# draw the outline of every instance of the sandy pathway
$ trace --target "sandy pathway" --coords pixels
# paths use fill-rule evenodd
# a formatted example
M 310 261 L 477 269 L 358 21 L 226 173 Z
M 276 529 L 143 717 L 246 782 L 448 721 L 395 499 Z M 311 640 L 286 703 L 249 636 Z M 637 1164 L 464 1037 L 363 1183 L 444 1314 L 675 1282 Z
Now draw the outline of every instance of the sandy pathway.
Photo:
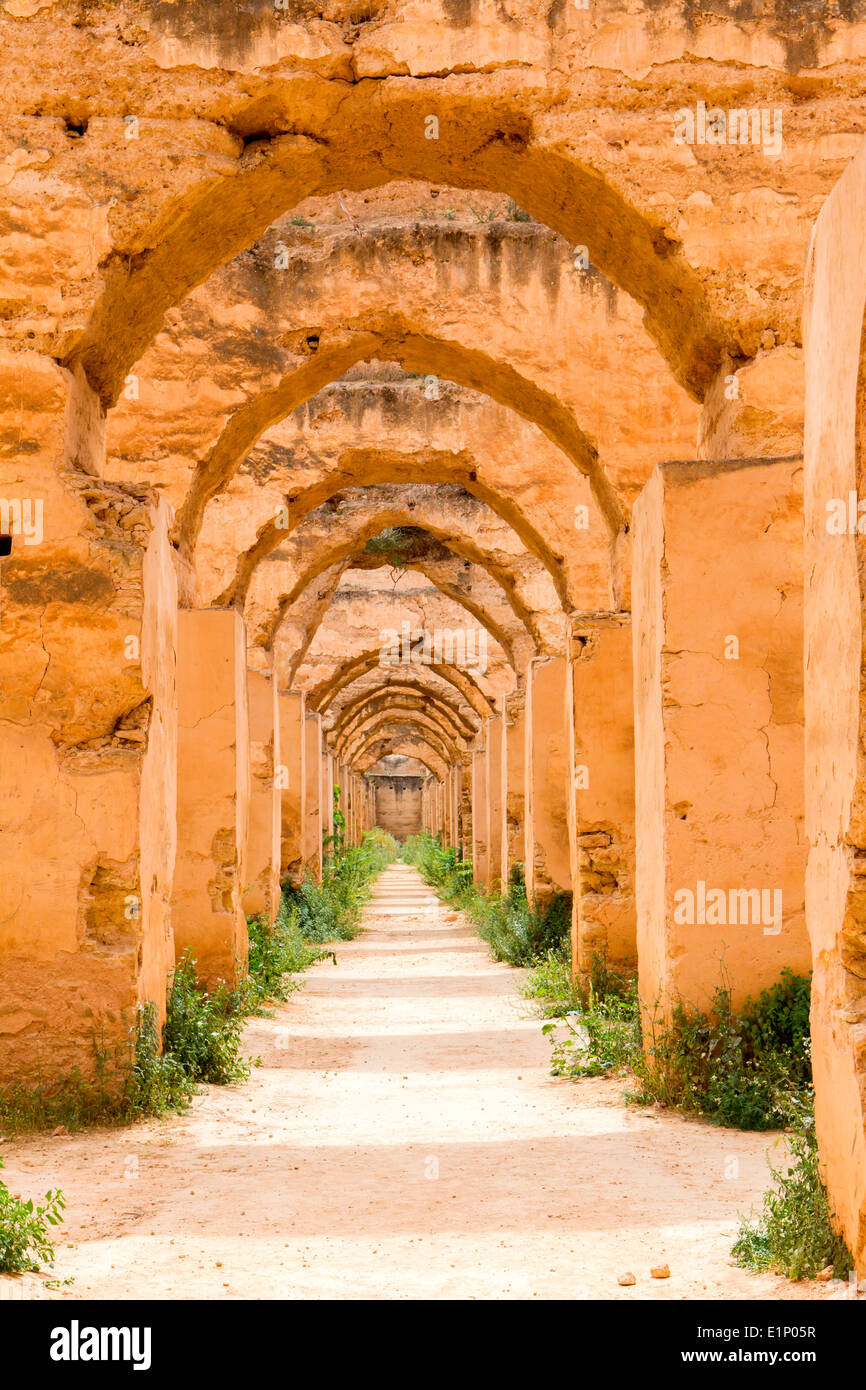
M 549 1044 L 517 991 L 519 974 L 493 962 L 470 928 L 436 900 L 413 869 L 394 864 L 381 876 L 362 937 L 337 947 L 338 966 L 326 962 L 307 973 L 303 991 L 246 1030 L 247 1047 L 264 1062 L 243 1087 L 209 1089 L 187 1114 L 122 1130 L 3 1144 L 7 1180 L 12 1189 L 34 1195 L 59 1184 L 69 1201 L 55 1274 L 76 1282 L 55 1297 L 706 1298 L 826 1297 L 832 1287 L 753 1276 L 730 1266 L 728 1252 L 739 1212 L 757 1201 L 768 1180 L 765 1155 L 775 1136 L 742 1134 L 664 1114 L 625 1109 L 619 1081 L 568 1082 L 548 1076 Z M 650 1266 L 668 1262 L 673 1276 L 665 1282 L 650 1279 Z M 636 1287 L 620 1288 L 616 1277 L 628 1269 L 638 1277 Z

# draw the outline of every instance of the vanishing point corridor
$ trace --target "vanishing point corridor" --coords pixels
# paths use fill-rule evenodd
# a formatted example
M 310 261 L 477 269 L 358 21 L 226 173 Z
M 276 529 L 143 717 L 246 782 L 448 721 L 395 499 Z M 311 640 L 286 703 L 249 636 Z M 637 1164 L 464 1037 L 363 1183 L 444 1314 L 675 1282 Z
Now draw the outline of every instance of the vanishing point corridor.
M 412 867 L 392 863 L 378 880 L 360 938 L 336 945 L 337 965 L 326 959 L 305 975 L 303 989 L 246 1028 L 246 1050 L 262 1061 L 244 1086 L 208 1087 L 188 1113 L 116 1131 L 93 1131 L 16 1143 L 5 1173 L 17 1188 L 62 1187 L 69 1201 L 54 1273 L 76 1281 L 55 1298 L 325 1298 L 760 1299 L 820 1297 L 822 1286 L 747 1273 L 731 1265 L 729 1251 L 739 1212 L 758 1204 L 767 1182 L 766 1153 L 777 1136 L 719 1129 L 669 1113 L 625 1109 L 621 1080 L 560 1081 L 549 1076 L 549 1044 L 519 987 L 523 973 L 494 962 L 468 923 L 437 899 Z M 668 1263 L 670 1279 L 651 1279 L 650 1268 Z M 625 1270 L 636 1275 L 632 1288 L 617 1285 Z

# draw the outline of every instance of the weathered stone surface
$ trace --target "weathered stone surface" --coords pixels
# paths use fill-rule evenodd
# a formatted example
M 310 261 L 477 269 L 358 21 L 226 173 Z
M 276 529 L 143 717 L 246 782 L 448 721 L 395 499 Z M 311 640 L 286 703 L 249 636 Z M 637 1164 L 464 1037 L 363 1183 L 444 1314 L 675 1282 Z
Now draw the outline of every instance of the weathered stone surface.
M 590 974 L 596 961 L 616 967 L 635 963 L 637 951 L 634 886 L 635 868 L 634 708 L 631 623 L 628 615 L 576 616 L 572 618 L 570 685 L 566 692 L 571 711 L 573 776 L 570 803 L 571 876 L 574 894 L 573 909 L 572 960 L 575 971 Z
M 803 971 L 811 962 L 804 918 L 805 856 L 803 784 L 802 545 L 802 462 L 673 463 L 658 470 L 636 506 L 635 575 L 642 579 L 634 594 L 637 875 L 637 937 L 642 1001 L 650 1016 L 664 1017 L 678 997 L 706 1010 L 716 987 L 730 985 L 734 1008 L 778 979 L 784 965 Z
M 860 1277 L 866 1273 L 866 894 L 862 870 L 866 845 L 866 781 L 864 777 L 863 562 L 856 507 L 866 491 L 864 468 L 866 433 L 866 367 L 864 363 L 864 320 L 866 304 L 866 144 L 821 210 L 810 250 L 805 331 L 806 380 L 805 451 L 806 814 L 809 846 L 806 886 L 806 913 L 814 966 L 811 1024 L 816 1097 L 816 1125 L 833 1210 L 853 1252 Z M 855 524 L 833 534 L 828 523 L 840 500 L 847 520 L 853 494 Z
M 563 657 L 534 659 L 527 677 L 525 731 L 525 789 L 526 881 L 529 898 L 548 899 L 555 890 L 571 890 L 570 853 L 567 798 L 571 779 L 570 754 L 571 740 L 566 726 L 568 663 Z
M 172 915 L 177 959 L 190 951 L 196 960 L 196 975 L 210 989 L 220 980 L 233 988 L 244 969 L 248 945 L 242 894 L 247 882 L 247 846 L 250 818 L 250 730 L 245 653 L 246 637 L 241 616 L 234 610 L 182 610 L 178 616 L 178 656 L 177 855 L 173 882 Z
M 251 790 L 245 885 L 242 902 L 247 916 L 262 914 L 272 922 L 278 909 L 280 881 L 282 810 L 282 794 L 277 775 L 281 760 L 280 745 L 280 715 L 276 680 L 272 676 L 249 670 L 247 675 L 250 729 L 250 762 Z

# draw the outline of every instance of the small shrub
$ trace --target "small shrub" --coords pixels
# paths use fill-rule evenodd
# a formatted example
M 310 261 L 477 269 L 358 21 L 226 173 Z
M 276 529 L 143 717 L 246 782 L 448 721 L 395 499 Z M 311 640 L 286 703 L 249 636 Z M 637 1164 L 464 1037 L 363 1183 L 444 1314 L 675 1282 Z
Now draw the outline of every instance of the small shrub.
M 573 979 L 569 954 L 559 950 L 550 950 L 525 981 L 522 990 L 524 997 L 535 1002 L 544 1018 L 557 1018 L 576 1011 L 582 1006 L 582 999 Z
M 207 993 L 196 984 L 194 959 L 187 952 L 175 968 L 168 997 L 166 1021 L 163 1032 L 163 1052 L 175 1059 L 193 1083 L 229 1084 L 246 1080 L 251 1066 L 240 1055 L 243 1025 L 241 1006 L 242 995 L 236 995 L 221 985 L 211 993 Z
M 754 1219 L 743 1219 L 732 1253 L 738 1265 L 759 1272 L 774 1272 L 795 1280 L 812 1277 L 831 1264 L 836 1277 L 844 1278 L 854 1265 L 844 1239 L 834 1231 L 825 1187 L 820 1173 L 817 1144 L 813 1123 L 807 1120 L 792 1140 L 793 1164 L 786 1173 L 770 1166 L 775 1186 L 764 1195 L 762 1212 Z
M 442 899 L 466 913 L 490 948 L 495 958 L 516 966 L 537 965 L 549 952 L 561 949 L 570 936 L 572 901 L 570 893 L 556 894 L 550 902 L 542 907 L 530 906 L 521 874 L 512 874 L 505 894 L 488 894 L 485 889 L 473 882 L 471 860 L 459 859 L 455 847 L 443 847 L 438 838 L 427 833 L 407 838 L 401 856 L 405 862 L 413 863 Z
M 130 1122 L 145 1115 L 161 1115 L 170 1110 L 182 1111 L 188 1106 L 196 1092 L 194 1080 L 184 1066 L 182 1059 L 163 1046 L 156 1006 L 150 1001 L 139 1008 L 137 1020 L 133 1064 L 124 1088 L 123 1101 L 115 1117 L 122 1122 Z
M 678 1000 L 667 1028 L 651 1030 L 649 1047 L 635 1060 L 638 1089 L 631 1098 L 643 1104 L 653 1101 L 685 1111 L 701 1113 L 718 1124 L 748 1130 L 763 1130 L 799 1124 L 812 1110 L 810 1043 L 808 1029 L 810 979 L 785 970 L 780 981 L 754 1000 L 749 999 L 740 1014 L 732 1011 L 730 991 L 724 984 L 716 990 L 709 1013 L 689 1009 Z
M 285 1002 L 301 983 L 287 978 L 304 970 L 322 957 L 323 953 L 311 945 L 301 934 L 298 910 L 290 906 L 282 896 L 275 923 L 270 924 L 263 917 L 253 917 L 248 921 L 249 957 L 248 977 L 244 983 L 245 1011 L 257 1012 L 265 998 Z
M 42 1263 L 53 1266 L 54 1254 L 49 1228 L 62 1223 L 65 1200 L 62 1192 L 49 1190 L 45 1195 L 44 1205 L 35 1205 L 32 1199 L 25 1200 L 12 1194 L 0 1178 L 0 1273 L 39 1272 Z M 5 1165 L 0 1157 L 0 1170 Z
M 600 993 L 590 984 L 578 1010 L 564 1014 L 558 1021 L 546 1023 L 542 1030 L 554 1043 L 550 1069 L 553 1075 L 575 1078 L 612 1074 L 634 1066 L 641 1049 L 640 1007 L 637 991 L 637 979 L 620 990 L 610 988 L 607 993 Z M 564 1036 L 561 1031 L 563 1023 L 568 1031 Z
M 508 196 L 506 200 L 506 210 L 505 214 L 506 220 L 514 222 L 531 222 L 533 219 L 531 214 L 518 205 L 512 197 Z
M 330 846 L 332 852 L 325 857 L 321 884 L 308 877 L 299 885 L 283 883 L 283 894 L 288 906 L 297 913 L 298 927 L 301 937 L 306 941 L 315 943 L 352 939 L 358 932 L 362 910 L 370 895 L 373 881 L 386 864 L 396 857 L 398 843 L 385 832 L 378 829 L 365 834 L 359 846 L 345 846 L 335 833 Z
M 531 907 L 527 899 L 525 886 L 520 883 L 509 883 L 506 894 L 489 898 L 479 892 L 475 900 L 468 903 L 465 910 L 478 929 L 480 935 L 488 944 L 495 959 L 519 967 L 536 965 L 552 951 L 562 951 L 570 936 L 572 903 L 570 894 L 558 893 L 544 907 Z

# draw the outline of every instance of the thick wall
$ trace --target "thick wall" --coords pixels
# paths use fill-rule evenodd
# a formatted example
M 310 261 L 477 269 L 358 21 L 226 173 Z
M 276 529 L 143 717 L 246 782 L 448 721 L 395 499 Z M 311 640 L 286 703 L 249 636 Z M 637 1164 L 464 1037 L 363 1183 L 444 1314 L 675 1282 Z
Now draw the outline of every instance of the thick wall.
M 245 627 L 238 610 L 179 611 L 177 680 L 178 702 L 177 807 L 178 841 L 172 903 L 175 949 L 178 960 L 189 950 L 195 958 L 197 977 L 211 990 L 220 980 L 233 987 L 245 969 L 248 950 L 246 919 L 242 905 L 250 811 L 250 762 Z
M 8 404 L 0 468 L 3 499 L 30 506 L 31 519 L 42 518 L 29 537 L 12 525 L 12 553 L 0 562 L 0 876 L 0 1081 L 52 1081 L 76 1068 L 91 1074 L 98 1047 L 111 1058 L 128 1059 L 137 1004 L 150 999 L 164 1012 L 167 975 L 174 957 L 170 917 L 171 877 L 174 870 L 177 718 L 175 680 L 177 589 L 168 536 L 169 509 L 150 493 L 102 486 L 96 476 L 105 440 L 101 415 L 84 383 L 33 352 L 0 357 L 0 395 Z
M 629 614 L 572 619 L 570 686 L 573 738 L 572 816 L 570 821 L 572 880 L 574 884 L 572 962 L 576 973 L 589 974 L 596 959 L 619 965 L 636 962 L 634 711 L 632 634 Z
M 482 737 L 484 741 L 483 747 L 473 753 L 472 762 L 472 852 L 474 880 L 486 886 L 490 884 L 489 831 L 490 797 L 489 778 L 489 721 L 485 721 Z
M 422 827 L 422 814 L 421 791 L 423 781 L 421 777 L 396 776 L 392 777 L 369 775 L 369 780 L 373 787 L 375 798 L 375 824 L 401 841 L 412 835 L 419 833 Z
M 506 783 L 507 761 L 504 717 L 500 714 L 489 718 L 487 730 L 489 794 L 488 800 L 489 810 L 488 834 L 489 838 L 489 886 L 498 891 L 507 880 L 507 866 L 506 851 L 507 843 L 506 806 L 507 788 Z
M 864 756 L 866 697 L 863 651 L 864 609 L 863 540 L 856 524 L 837 535 L 828 530 L 830 514 L 841 500 L 846 516 L 851 495 L 856 506 L 866 495 L 866 329 L 866 143 L 822 208 L 813 237 L 808 265 L 804 333 L 806 368 L 805 453 L 806 812 L 809 844 L 806 908 L 814 962 L 811 1026 L 817 1133 L 831 1204 L 853 1253 L 860 1277 L 866 1275 L 866 760 Z
M 568 788 L 571 782 L 570 735 L 567 726 L 567 704 L 568 664 L 564 657 L 532 659 L 527 677 L 525 717 L 526 761 L 525 829 L 527 850 L 526 883 L 530 898 L 548 899 L 557 891 L 571 889 L 571 856 L 568 825 Z
M 665 464 L 656 473 L 635 507 L 634 596 L 635 728 L 637 795 L 637 933 L 641 996 L 647 1011 L 666 1015 L 676 998 L 705 1009 L 723 979 L 731 985 L 734 1006 L 778 979 L 783 966 L 808 971 L 810 956 L 804 916 L 805 860 L 803 765 L 802 466 L 798 460 Z
M 298 881 L 302 880 L 304 854 L 303 835 L 306 777 L 305 702 L 303 693 L 281 692 L 278 698 L 280 729 L 280 762 L 282 769 L 280 793 L 281 847 L 280 852 L 281 876 Z
M 278 785 L 277 771 L 281 761 L 278 694 L 275 681 L 271 676 L 247 670 L 249 712 L 251 793 L 247 856 L 247 885 L 242 897 L 243 908 L 247 916 L 262 914 L 272 922 L 279 908 L 282 810 L 282 791 Z
M 305 797 L 304 820 L 304 857 L 307 873 L 320 883 L 322 875 L 322 841 L 323 829 L 322 806 L 322 723 L 320 714 L 307 712 L 305 716 Z
M 522 685 L 505 700 L 505 753 L 506 759 L 505 780 L 506 784 L 505 825 L 506 842 L 504 852 L 507 879 L 512 863 L 525 865 L 526 857 L 525 791 L 526 775 L 525 676 Z

